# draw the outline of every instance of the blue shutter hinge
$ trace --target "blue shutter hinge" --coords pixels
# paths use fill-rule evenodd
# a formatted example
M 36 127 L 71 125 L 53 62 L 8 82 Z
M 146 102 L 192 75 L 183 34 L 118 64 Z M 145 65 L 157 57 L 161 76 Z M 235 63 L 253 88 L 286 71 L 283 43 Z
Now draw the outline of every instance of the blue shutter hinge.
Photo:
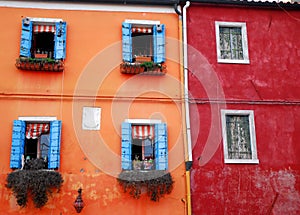
M 30 20 L 27 16 L 24 20 L 24 24 L 25 26 L 29 26 L 30 22 Z

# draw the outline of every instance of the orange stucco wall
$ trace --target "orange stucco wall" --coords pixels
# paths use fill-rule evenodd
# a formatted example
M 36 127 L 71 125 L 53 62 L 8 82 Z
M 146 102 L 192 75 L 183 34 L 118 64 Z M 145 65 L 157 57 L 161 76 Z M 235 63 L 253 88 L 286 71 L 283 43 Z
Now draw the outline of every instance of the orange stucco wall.
M 185 214 L 186 209 L 185 200 L 186 196 L 185 183 L 184 150 L 182 133 L 181 92 L 181 84 L 179 60 L 179 39 L 178 16 L 174 13 L 118 12 L 32 9 L 0 7 L 0 16 L 2 20 L 2 30 L 0 36 L 0 71 L 1 75 L 0 96 L 0 128 L 1 132 L 0 139 L 1 148 L 0 165 L 0 214 L 75 214 L 75 210 L 72 205 L 77 195 L 77 189 L 82 186 L 85 205 L 82 214 Z M 61 159 L 59 171 L 63 174 L 64 183 L 60 193 L 54 193 L 45 206 L 41 209 L 35 209 L 31 200 L 26 208 L 21 208 L 17 205 L 16 200 L 11 191 L 5 187 L 7 174 L 12 171 L 9 166 L 11 144 L 12 122 L 20 116 L 53 116 L 62 121 Z M 122 121 L 127 118 L 136 119 L 159 119 L 168 124 L 169 152 L 169 169 L 175 182 L 173 191 L 158 202 L 152 202 L 145 194 L 137 201 L 121 190 L 115 178 L 121 170 L 120 165 L 120 126 Z M 60 18 L 67 22 L 67 54 L 64 72 L 43 72 L 18 70 L 14 65 L 19 52 L 21 20 L 25 17 Z M 136 76 L 120 74 L 119 66 L 122 61 L 121 46 L 121 23 L 126 19 L 149 20 L 157 20 L 166 25 L 166 36 L 167 40 L 166 55 L 167 74 L 163 76 Z M 83 106 L 101 107 L 101 131 L 87 131 L 81 129 L 82 111 Z

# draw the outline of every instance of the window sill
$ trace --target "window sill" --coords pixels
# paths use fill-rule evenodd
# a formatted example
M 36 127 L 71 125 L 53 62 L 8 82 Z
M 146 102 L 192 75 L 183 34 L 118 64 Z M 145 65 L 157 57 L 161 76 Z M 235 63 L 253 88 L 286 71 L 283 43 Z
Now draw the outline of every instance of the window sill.
M 166 65 L 163 63 L 159 64 L 151 62 L 137 62 L 133 63 L 125 62 L 120 65 L 120 69 L 121 73 L 126 74 L 135 74 L 152 75 L 161 76 L 166 74 Z
M 249 59 L 240 60 L 230 59 L 222 59 L 218 58 L 218 63 L 222 63 L 233 64 L 250 64 L 250 63 Z
M 59 72 L 64 70 L 64 64 L 62 60 L 55 60 L 47 58 L 25 58 L 21 57 L 16 60 L 16 67 L 21 70 L 42 71 L 57 71 Z
M 259 160 L 257 159 L 225 159 L 225 163 L 228 164 L 259 164 Z

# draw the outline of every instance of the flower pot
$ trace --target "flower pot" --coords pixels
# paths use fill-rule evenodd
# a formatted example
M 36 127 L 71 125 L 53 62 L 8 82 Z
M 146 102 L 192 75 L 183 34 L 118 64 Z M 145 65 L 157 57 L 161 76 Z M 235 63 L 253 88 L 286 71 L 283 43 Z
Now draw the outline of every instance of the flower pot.
M 47 58 L 47 54 L 35 54 L 35 58 Z
M 135 60 L 137 61 L 135 62 L 147 62 L 151 61 L 151 57 L 145 56 L 136 56 Z

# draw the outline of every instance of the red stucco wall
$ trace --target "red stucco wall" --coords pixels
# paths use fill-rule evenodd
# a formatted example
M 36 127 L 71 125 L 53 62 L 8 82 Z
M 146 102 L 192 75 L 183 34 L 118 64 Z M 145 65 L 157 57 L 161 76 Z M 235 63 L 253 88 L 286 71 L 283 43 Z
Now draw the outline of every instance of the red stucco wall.
M 299 11 L 287 11 L 279 8 L 274 9 L 210 6 L 203 6 L 192 4 L 188 10 L 189 71 L 189 90 L 194 99 L 190 107 L 194 162 L 191 172 L 192 178 L 191 184 L 192 206 L 193 214 L 300 214 L 300 150 L 299 143 L 300 139 L 299 74 L 300 65 L 299 60 L 300 35 L 299 22 L 300 15 Z M 257 146 L 259 164 L 225 164 L 224 160 L 220 116 L 219 109 L 254 110 Z M 246 22 L 247 28 L 250 64 L 218 64 L 216 52 L 215 21 Z

